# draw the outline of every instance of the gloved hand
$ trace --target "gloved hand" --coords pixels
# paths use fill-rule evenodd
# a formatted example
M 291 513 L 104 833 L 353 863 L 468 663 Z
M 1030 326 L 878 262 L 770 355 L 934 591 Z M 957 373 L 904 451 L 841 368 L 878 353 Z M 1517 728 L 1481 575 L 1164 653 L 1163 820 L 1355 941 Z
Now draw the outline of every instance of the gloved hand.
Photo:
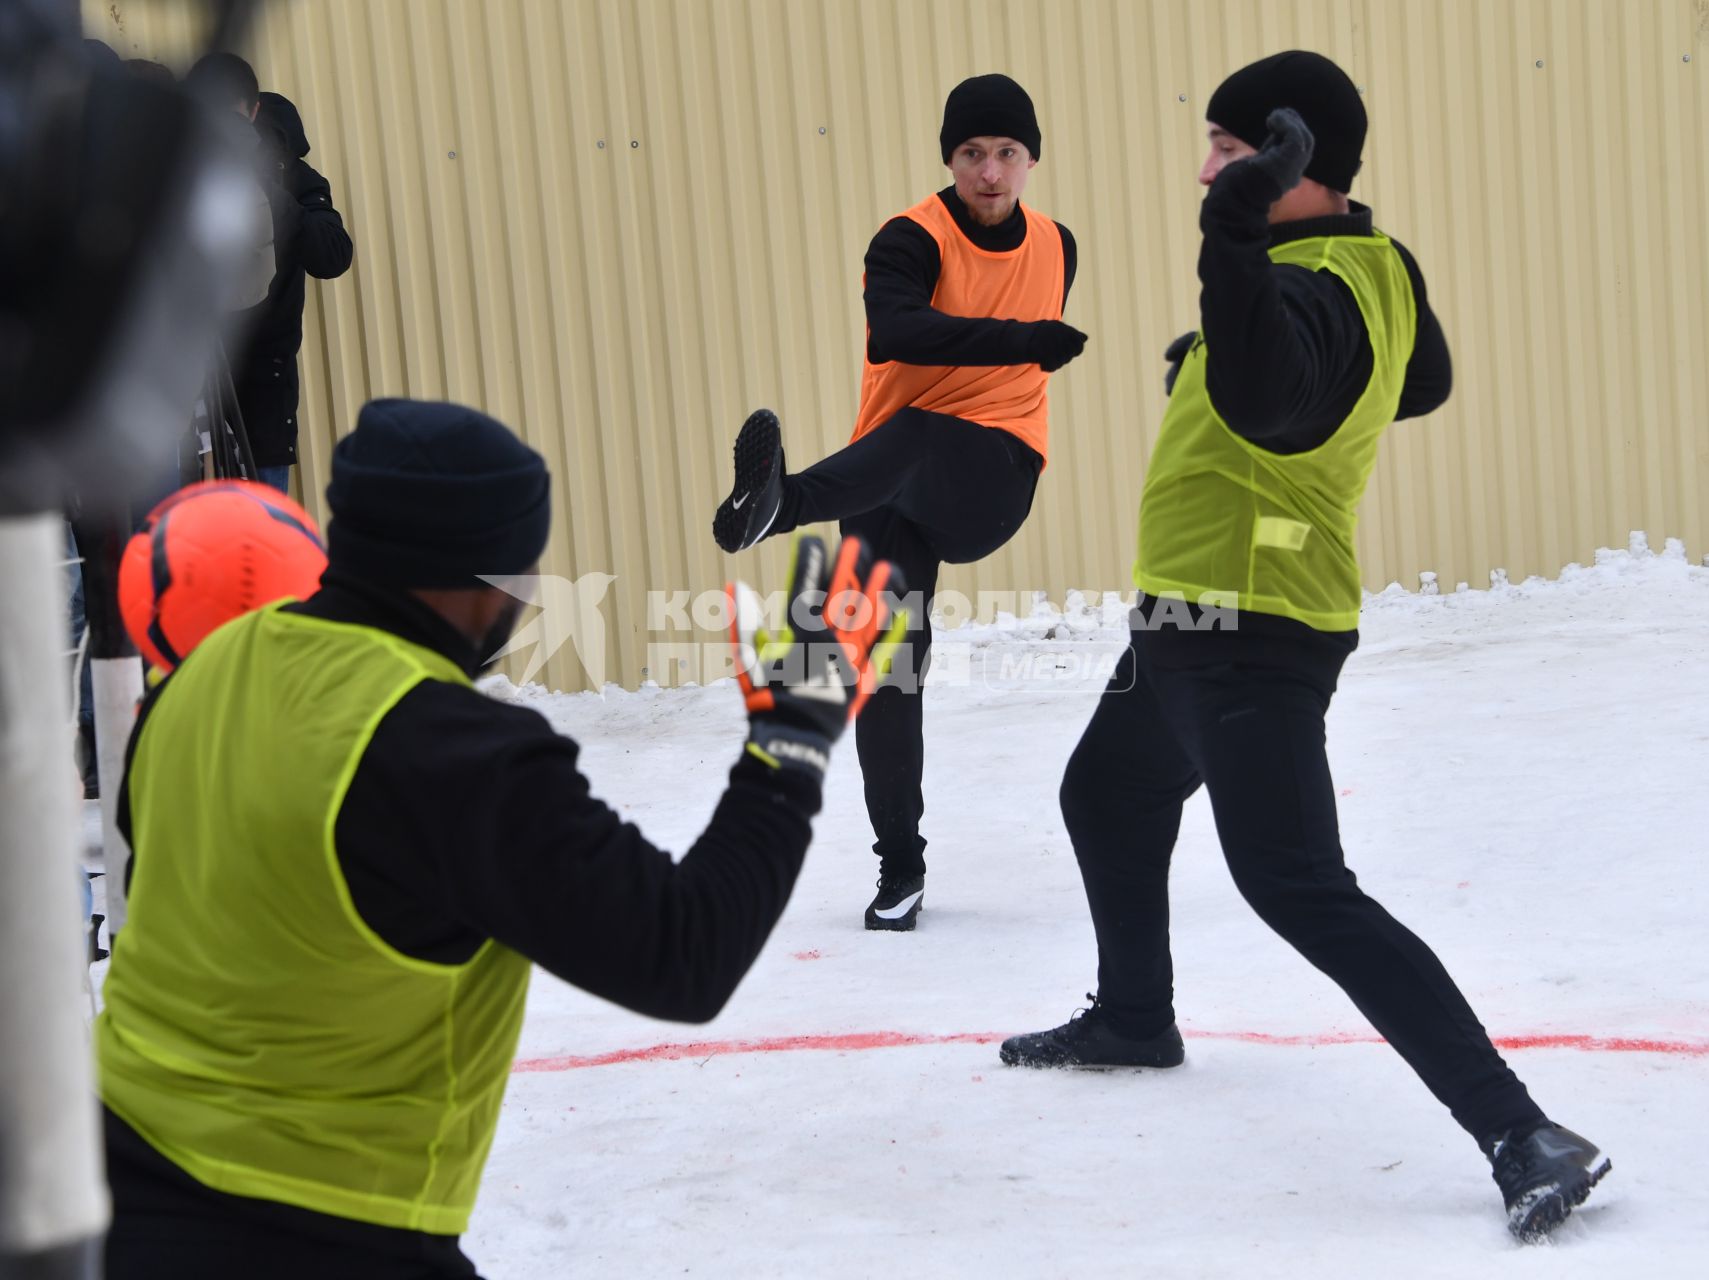
M 1257 154 L 1245 161 L 1273 178 L 1284 194 L 1298 185 L 1315 149 L 1315 137 L 1299 114 L 1293 108 L 1280 108 L 1269 113 L 1266 124 L 1269 134 Z
M 864 541 L 855 537 L 843 538 L 833 565 L 820 538 L 806 535 L 795 540 L 785 625 L 774 635 L 760 628 L 762 613 L 759 599 L 745 583 L 726 584 L 738 681 L 751 720 L 747 752 L 773 768 L 799 770 L 821 781 L 828 765 L 830 747 L 854 719 L 884 677 L 906 629 L 906 610 L 891 612 L 885 596 L 900 598 L 907 587 L 889 561 L 873 562 Z
M 1169 344 L 1164 353 L 1164 358 L 1170 365 L 1165 377 L 1166 394 L 1171 394 L 1185 359 L 1198 335 L 1196 330 L 1183 334 Z
M 1087 341 L 1087 335 L 1062 321 L 1054 320 L 1033 321 L 1027 343 L 1027 351 L 1031 361 L 1038 363 L 1046 374 L 1054 372 L 1082 353 Z

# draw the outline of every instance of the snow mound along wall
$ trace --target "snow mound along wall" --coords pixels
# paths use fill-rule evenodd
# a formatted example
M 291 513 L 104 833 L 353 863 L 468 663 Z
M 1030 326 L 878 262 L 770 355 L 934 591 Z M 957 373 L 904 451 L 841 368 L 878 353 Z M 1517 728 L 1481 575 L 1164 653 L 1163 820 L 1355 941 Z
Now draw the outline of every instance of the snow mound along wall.
M 1568 604 L 1576 597 L 1588 597 L 1606 589 L 1662 594 L 1709 589 L 1709 567 L 1691 562 L 1681 539 L 1667 538 L 1661 552 L 1652 551 L 1644 531 L 1632 531 L 1626 549 L 1599 549 L 1590 565 L 1569 562 L 1554 579 L 1534 575 L 1514 584 L 1503 569 L 1492 570 L 1488 589 L 1473 589 L 1461 582 L 1452 592 L 1442 592 L 1434 574 L 1423 573 L 1418 591 L 1393 583 L 1379 592 L 1364 593 L 1364 616 L 1377 627 L 1410 613 L 1480 611 L 1528 601 Z M 976 655 L 994 646 L 1015 647 L 1035 643 L 1042 648 L 1060 644 L 1119 645 L 1127 641 L 1134 592 L 1070 590 L 1061 606 L 1051 603 L 1043 591 L 1034 592 L 1027 613 L 999 610 L 987 622 L 970 617 L 966 602 L 934 610 L 935 640 Z M 507 676 L 497 674 L 481 678 L 477 685 L 493 697 L 524 705 L 563 696 L 536 683 L 517 686 Z M 604 698 L 621 692 L 649 698 L 665 691 L 650 680 L 633 692 L 611 684 L 594 696 Z

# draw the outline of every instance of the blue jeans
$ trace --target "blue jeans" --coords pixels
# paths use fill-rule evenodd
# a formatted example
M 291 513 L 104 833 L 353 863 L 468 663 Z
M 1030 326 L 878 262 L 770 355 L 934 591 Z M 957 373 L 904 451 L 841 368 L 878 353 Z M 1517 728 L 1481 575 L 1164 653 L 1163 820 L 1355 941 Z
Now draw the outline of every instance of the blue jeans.
M 287 464 L 280 466 L 257 466 L 257 472 L 261 482 L 285 494 L 289 495 L 289 480 L 291 465 Z

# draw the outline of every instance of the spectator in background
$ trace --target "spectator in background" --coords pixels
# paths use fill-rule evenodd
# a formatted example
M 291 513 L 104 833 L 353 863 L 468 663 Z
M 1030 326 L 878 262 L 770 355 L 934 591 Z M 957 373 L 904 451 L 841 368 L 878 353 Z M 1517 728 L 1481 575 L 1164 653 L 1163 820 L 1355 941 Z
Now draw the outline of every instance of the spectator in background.
M 183 81 L 187 90 L 211 108 L 231 110 L 251 126 L 259 109 L 259 86 L 254 71 L 245 60 L 229 52 L 208 53 L 194 64 Z M 266 299 L 276 268 L 272 210 L 273 202 L 264 183 L 260 166 L 260 136 L 250 127 L 242 132 L 243 145 L 255 151 L 258 170 L 253 209 L 254 222 L 253 255 L 250 265 L 235 288 L 231 308 L 234 312 L 252 310 Z
M 125 59 L 124 66 L 140 78 L 170 86 L 176 84 L 176 78 L 170 68 L 161 63 L 144 58 Z
M 93 38 L 85 38 L 83 42 L 86 55 L 94 68 L 101 69 L 120 65 L 122 61 L 118 53 L 103 41 Z
M 248 319 L 249 344 L 233 372 L 236 394 L 262 481 L 287 493 L 290 467 L 297 460 L 298 354 L 301 345 L 306 276 L 331 280 L 347 272 L 353 260 L 353 244 L 333 203 L 329 181 L 306 161 L 310 146 L 298 108 L 281 94 L 263 91 L 254 123 L 261 140 L 262 159 L 272 175 L 267 183 L 272 204 L 276 270 L 266 298 Z

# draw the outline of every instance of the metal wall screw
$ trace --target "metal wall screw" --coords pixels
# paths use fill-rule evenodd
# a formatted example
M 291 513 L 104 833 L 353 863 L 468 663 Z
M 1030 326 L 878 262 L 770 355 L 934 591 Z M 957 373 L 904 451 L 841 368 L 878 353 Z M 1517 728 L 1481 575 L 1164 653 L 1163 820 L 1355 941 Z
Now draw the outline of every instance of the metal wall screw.
M 448 158 L 454 160 L 457 154 L 454 149 L 448 152 Z
M 631 149 L 638 149 L 639 145 L 638 140 L 631 140 Z
M 1178 94 L 1178 101 L 1184 103 L 1188 101 L 1188 96 L 1184 93 Z
M 820 126 L 818 130 L 819 135 L 824 135 L 828 132 L 825 126 Z
M 1538 59 L 1535 63 L 1536 68 L 1540 69 L 1544 68 L 1545 63 L 1543 59 Z
M 605 140 L 599 140 L 596 145 L 597 145 L 598 149 L 605 149 L 606 145 Z

